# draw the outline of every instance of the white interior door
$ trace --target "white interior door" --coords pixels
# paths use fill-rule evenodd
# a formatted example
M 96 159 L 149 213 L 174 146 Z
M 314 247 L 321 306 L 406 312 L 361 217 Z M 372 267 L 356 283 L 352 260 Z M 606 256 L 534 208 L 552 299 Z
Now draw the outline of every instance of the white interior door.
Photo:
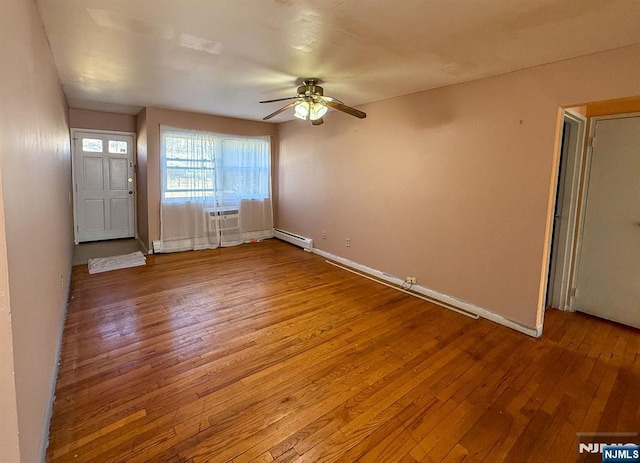
M 586 204 L 576 289 L 575 306 L 577 310 L 632 326 L 640 327 L 640 116 L 609 119 L 599 119 L 594 122 L 593 147 L 591 152 Z
M 132 135 L 103 132 L 73 131 L 74 161 L 74 197 L 76 242 L 103 240 L 134 237 L 135 233 L 134 157 L 134 140 Z

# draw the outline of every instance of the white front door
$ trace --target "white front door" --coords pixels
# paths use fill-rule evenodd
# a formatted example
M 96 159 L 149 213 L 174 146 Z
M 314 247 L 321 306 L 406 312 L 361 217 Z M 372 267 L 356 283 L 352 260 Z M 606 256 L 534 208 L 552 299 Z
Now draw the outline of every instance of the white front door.
M 94 132 L 74 130 L 72 134 L 73 140 L 74 168 L 74 183 L 75 241 L 80 242 L 135 237 L 134 156 L 134 140 L 133 135 L 104 132 Z
M 577 310 L 635 327 L 640 327 L 640 116 L 595 120 L 586 194 L 586 205 L 577 279 L 575 305 Z

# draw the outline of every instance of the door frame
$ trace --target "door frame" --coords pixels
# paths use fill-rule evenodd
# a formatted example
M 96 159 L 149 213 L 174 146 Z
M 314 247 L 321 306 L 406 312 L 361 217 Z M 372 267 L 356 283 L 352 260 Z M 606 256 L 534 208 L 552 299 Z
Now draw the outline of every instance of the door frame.
M 635 112 L 631 113 L 626 113 L 606 115 L 590 117 L 588 121 L 589 128 L 587 149 L 585 151 L 585 155 L 580 194 L 578 225 L 576 232 L 575 245 L 574 269 L 571 280 L 571 294 L 569 308 L 570 311 L 575 311 L 575 295 L 577 287 L 577 279 L 579 268 L 580 258 L 582 251 L 582 242 L 586 212 L 588 189 L 593 153 L 593 141 L 595 136 L 596 122 L 600 120 L 605 120 L 620 119 L 634 117 L 640 117 L 640 112 Z
M 75 135 L 79 132 L 88 133 L 94 133 L 104 135 L 131 136 L 133 139 L 132 146 L 133 168 L 134 175 L 133 190 L 134 199 L 133 203 L 134 211 L 134 237 L 138 241 L 137 206 L 137 141 L 135 132 L 114 131 L 80 128 L 71 128 L 70 131 L 72 175 L 72 190 L 73 212 L 73 222 L 74 244 L 79 245 L 78 232 L 78 216 L 76 166 L 76 162 L 77 154 L 75 141 L 79 138 Z
M 553 283 L 550 278 L 559 272 L 561 281 L 560 298 L 561 303 L 559 309 L 565 311 L 573 311 L 573 299 L 577 250 L 577 244 L 579 240 L 580 218 L 583 215 L 581 211 L 584 174 L 585 141 L 588 122 L 588 118 L 569 109 L 563 109 L 563 121 L 558 130 L 563 131 L 564 122 L 570 123 L 577 132 L 577 137 L 575 149 L 569 156 L 573 172 L 571 178 L 565 177 L 561 179 L 561 170 L 562 162 L 558 160 L 556 174 L 556 191 L 554 198 L 551 237 L 551 243 L 553 243 L 554 234 L 558 232 L 555 217 L 559 194 L 566 189 L 566 182 L 570 182 L 569 196 L 563 198 L 563 209 L 567 206 L 567 217 L 568 223 L 566 233 L 558 239 L 565 243 L 563 256 L 553 254 L 553 245 L 549 246 L 547 277 L 545 292 L 545 301 L 543 309 L 546 309 L 549 303 L 549 289 Z M 564 138 L 563 133 L 560 133 L 558 150 L 559 156 L 563 155 L 562 145 Z

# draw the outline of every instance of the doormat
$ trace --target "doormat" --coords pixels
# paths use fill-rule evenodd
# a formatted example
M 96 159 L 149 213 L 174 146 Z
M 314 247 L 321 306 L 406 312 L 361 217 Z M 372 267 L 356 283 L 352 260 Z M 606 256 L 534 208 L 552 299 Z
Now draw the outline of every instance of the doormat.
M 145 265 L 146 263 L 146 257 L 139 251 L 128 254 L 109 257 L 96 258 L 88 260 L 88 268 L 90 274 L 105 272 L 113 270 L 133 267 Z

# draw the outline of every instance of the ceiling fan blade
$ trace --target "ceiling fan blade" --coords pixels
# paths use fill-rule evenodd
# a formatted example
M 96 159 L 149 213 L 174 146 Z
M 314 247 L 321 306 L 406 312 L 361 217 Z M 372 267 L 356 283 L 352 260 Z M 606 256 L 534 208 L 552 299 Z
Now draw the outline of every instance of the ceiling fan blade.
M 366 113 L 363 112 L 351 107 L 328 98 L 325 98 L 326 105 L 333 108 L 351 115 L 362 119 L 366 117 Z
M 323 124 L 324 122 L 323 118 L 320 118 L 316 120 L 312 120 L 312 125 L 316 126 L 319 125 Z
M 300 98 L 296 96 L 297 97 L 290 97 L 284 98 L 274 99 L 262 101 L 258 102 L 260 103 L 269 103 L 283 101 L 295 99 Z
M 263 120 L 267 120 L 281 113 L 294 106 L 296 102 L 292 102 L 288 104 L 272 113 L 264 117 Z

